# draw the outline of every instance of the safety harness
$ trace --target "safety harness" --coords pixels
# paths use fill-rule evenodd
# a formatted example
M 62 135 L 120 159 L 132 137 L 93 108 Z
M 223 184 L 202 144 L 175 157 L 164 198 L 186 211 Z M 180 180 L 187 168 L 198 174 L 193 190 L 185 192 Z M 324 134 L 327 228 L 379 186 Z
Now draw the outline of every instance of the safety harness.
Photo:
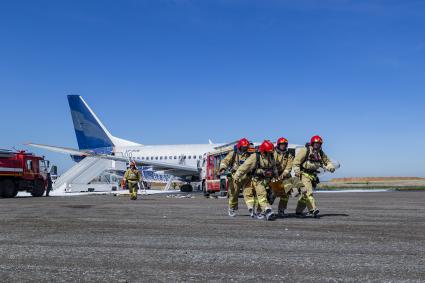
M 226 169 L 232 173 L 234 173 L 234 164 L 236 160 L 239 164 L 239 166 L 241 165 L 246 161 L 241 161 L 239 158 L 239 154 L 237 154 L 237 151 L 236 146 L 233 150 L 233 154 L 228 166 L 228 169 Z M 249 152 L 246 152 L 246 154 L 249 154 Z M 237 161 L 236 159 L 237 156 Z
M 303 167 L 303 163 L 301 166 L 302 174 L 308 178 L 312 181 L 313 187 L 316 187 L 320 182 L 320 181 L 317 175 L 318 171 L 314 170 L 310 170 Z M 318 158 L 311 158 L 312 153 L 310 147 L 310 143 L 306 143 L 307 153 L 305 162 L 310 161 L 315 162 L 319 162 L 321 167 L 322 166 L 324 165 L 322 157 L 323 153 L 322 149 L 318 150 L 317 155 L 318 153 Z
M 286 150 L 282 153 L 281 151 L 280 154 L 282 155 L 282 159 L 283 161 L 286 157 L 287 161 L 292 154 L 292 152 L 288 149 Z M 280 168 L 282 169 L 277 171 L 279 171 L 278 173 L 279 175 L 283 173 L 282 172 L 286 169 L 284 168 Z M 277 164 L 277 160 L 275 161 L 276 163 Z M 278 149 L 277 151 L 279 152 Z M 275 166 L 277 167 L 277 165 Z
M 261 164 L 260 160 L 261 156 L 259 155 L 262 154 L 258 151 L 254 154 L 256 154 L 256 164 L 252 174 L 255 177 L 260 178 L 264 178 L 264 172 L 263 174 L 259 174 L 258 171 L 258 169 L 262 169 L 266 172 L 267 171 L 272 171 L 273 173 L 271 177 L 269 177 L 270 179 L 274 177 L 278 177 L 278 170 L 276 165 L 276 161 L 273 154 L 272 156 L 271 154 L 271 167 L 269 168 L 261 168 Z

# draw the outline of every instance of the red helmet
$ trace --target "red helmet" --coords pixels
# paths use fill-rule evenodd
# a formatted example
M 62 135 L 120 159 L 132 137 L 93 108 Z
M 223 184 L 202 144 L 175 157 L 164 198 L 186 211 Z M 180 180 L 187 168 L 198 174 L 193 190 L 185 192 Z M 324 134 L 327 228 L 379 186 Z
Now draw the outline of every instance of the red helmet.
M 274 150 L 274 146 L 273 143 L 268 140 L 264 140 L 262 144 L 259 147 L 259 151 L 263 153 L 266 152 L 272 152 Z
M 311 139 L 310 144 L 317 143 L 323 144 L 323 140 L 320 136 L 316 135 L 317 136 L 313 136 Z
M 281 137 L 277 140 L 276 145 L 277 145 L 285 143 L 286 143 L 287 145 L 288 141 L 286 138 L 282 137 Z
M 249 147 L 250 143 L 246 138 L 242 138 L 237 144 L 237 148 L 240 149 L 242 148 L 240 147 Z

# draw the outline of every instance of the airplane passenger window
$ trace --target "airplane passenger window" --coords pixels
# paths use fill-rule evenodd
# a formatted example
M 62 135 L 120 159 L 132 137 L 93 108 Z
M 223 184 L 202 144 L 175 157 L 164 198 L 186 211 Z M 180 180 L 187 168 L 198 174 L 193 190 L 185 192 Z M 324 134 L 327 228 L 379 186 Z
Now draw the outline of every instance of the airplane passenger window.
M 165 156 L 164 159 L 167 160 L 167 156 Z
M 189 154 L 188 159 L 191 159 L 191 156 Z
M 160 160 L 164 159 L 162 158 L 164 157 L 160 156 Z
M 186 155 L 185 156 L 184 154 L 183 159 L 186 159 Z
M 199 159 L 202 159 L 202 157 L 203 156 L 199 155 Z
M 169 159 L 172 159 L 172 156 L 169 156 Z
M 174 159 L 177 159 L 177 156 L 174 156 Z
M 157 157 L 156 155 L 155 160 L 158 160 L 158 156 Z
M 195 156 L 194 154 L 193 159 L 196 159 L 196 155 Z

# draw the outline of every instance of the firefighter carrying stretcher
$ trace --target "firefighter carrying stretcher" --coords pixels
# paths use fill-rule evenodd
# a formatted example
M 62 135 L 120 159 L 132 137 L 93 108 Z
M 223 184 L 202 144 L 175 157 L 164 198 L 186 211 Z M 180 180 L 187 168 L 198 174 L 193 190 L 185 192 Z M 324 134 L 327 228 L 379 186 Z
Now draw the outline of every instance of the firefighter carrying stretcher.
M 249 177 L 236 181 L 233 176 L 237 170 L 248 158 L 252 154 L 248 151 L 250 143 L 246 138 L 242 138 L 237 144 L 234 150 L 230 151 L 227 155 L 221 162 L 219 171 L 221 175 L 226 174 L 228 179 L 228 215 L 235 218 L 238 208 L 238 201 L 239 193 L 240 189 L 249 189 L 251 185 L 251 180 Z
M 274 152 L 274 156 L 278 173 L 278 177 L 274 178 L 270 184 L 270 186 L 273 192 L 273 197 L 270 202 L 273 204 L 274 198 L 279 197 L 280 199 L 278 206 L 278 217 L 284 217 L 290 195 L 294 196 L 298 195 L 300 190 L 303 190 L 304 185 L 299 178 L 293 177 L 291 175 L 292 168 L 294 156 L 288 149 L 288 141 L 285 137 L 280 137 L 276 143 L 276 147 Z
M 234 175 L 235 182 L 239 182 L 244 179 L 252 175 L 252 182 L 258 202 L 262 212 L 257 218 L 263 218 L 267 220 L 274 220 L 276 217 L 272 210 L 272 208 L 267 199 L 267 189 L 269 186 L 272 179 L 279 176 L 274 157 L 274 145 L 270 141 L 266 140 L 259 146 L 259 151 L 249 157 L 238 169 Z M 249 208 L 251 214 L 253 213 L 252 208 Z
M 296 156 L 293 163 L 293 169 L 296 177 L 300 179 L 306 188 L 302 193 L 298 201 L 296 209 L 296 215 L 301 216 L 307 206 L 308 211 L 307 216 L 318 217 L 319 211 L 316 206 L 313 196 L 313 189 L 319 184 L 318 171 L 319 168 L 323 168 L 332 173 L 335 171 L 335 167 L 322 149 L 323 141 L 320 136 L 313 136 L 308 144 L 306 144 L 306 147 L 301 149 Z

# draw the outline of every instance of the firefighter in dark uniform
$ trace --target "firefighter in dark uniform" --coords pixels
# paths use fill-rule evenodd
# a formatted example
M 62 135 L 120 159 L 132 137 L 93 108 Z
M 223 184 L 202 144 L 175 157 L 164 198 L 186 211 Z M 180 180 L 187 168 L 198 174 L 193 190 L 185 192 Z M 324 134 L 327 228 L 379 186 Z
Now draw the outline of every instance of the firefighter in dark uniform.
M 52 181 L 51 174 L 52 173 L 48 172 L 46 178 L 47 176 L 47 182 L 46 193 L 46 197 L 49 197 L 50 192 L 52 189 Z

